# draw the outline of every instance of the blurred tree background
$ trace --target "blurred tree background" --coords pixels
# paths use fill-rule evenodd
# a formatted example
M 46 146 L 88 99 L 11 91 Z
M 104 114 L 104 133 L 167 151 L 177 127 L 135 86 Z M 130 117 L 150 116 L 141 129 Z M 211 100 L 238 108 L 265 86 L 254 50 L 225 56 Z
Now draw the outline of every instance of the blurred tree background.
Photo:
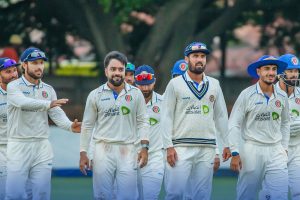
M 152 66 L 156 69 L 158 76 L 158 85 L 163 91 L 169 79 L 171 68 L 176 60 L 183 58 L 183 48 L 192 41 L 203 41 L 213 50 L 208 66 L 208 74 L 221 77 L 246 76 L 246 66 L 263 54 L 271 54 L 276 56 L 288 52 L 298 54 L 300 42 L 300 5 L 297 0 L 187 0 L 183 1 L 167 0 L 53 0 L 0 0 L 0 57 L 2 49 L 13 48 L 19 54 L 26 47 L 33 45 L 45 50 L 50 58 L 49 74 L 53 74 L 65 61 L 84 62 L 92 62 L 96 63 L 92 70 L 96 71 L 100 70 L 100 76 L 103 76 L 102 62 L 105 54 L 112 50 L 118 50 L 125 53 L 135 65 L 147 64 Z

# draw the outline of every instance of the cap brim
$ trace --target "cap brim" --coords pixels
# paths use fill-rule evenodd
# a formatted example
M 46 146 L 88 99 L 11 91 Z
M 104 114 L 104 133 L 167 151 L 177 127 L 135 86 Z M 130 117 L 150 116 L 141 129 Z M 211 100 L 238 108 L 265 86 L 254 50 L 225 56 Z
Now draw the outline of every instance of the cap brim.
M 258 61 L 253 63 L 249 65 L 247 70 L 249 75 L 254 78 L 259 78 L 258 73 L 257 75 L 256 69 L 262 66 L 271 65 L 276 65 L 278 67 L 277 70 L 277 74 L 279 74 L 283 73 L 287 66 L 287 63 L 284 62 L 279 60 L 261 60 L 263 61 Z
M 135 84 L 138 85 L 149 85 L 155 82 L 155 78 L 151 80 L 145 80 L 139 81 L 135 80 Z
M 6 69 L 12 67 L 16 67 L 20 65 L 20 63 L 16 63 L 8 66 L 4 66 L 1 68 L 0 69 L 1 70 Z
M 44 57 L 34 57 L 36 58 L 32 58 L 25 60 L 28 61 L 34 61 L 39 59 L 43 59 L 44 61 L 48 61 L 48 59 Z

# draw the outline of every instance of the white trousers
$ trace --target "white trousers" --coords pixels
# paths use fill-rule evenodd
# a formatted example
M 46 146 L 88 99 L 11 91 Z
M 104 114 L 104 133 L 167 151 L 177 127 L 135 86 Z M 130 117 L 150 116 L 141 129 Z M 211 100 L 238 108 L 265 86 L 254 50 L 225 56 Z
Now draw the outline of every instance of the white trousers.
M 5 187 L 6 183 L 7 169 L 7 158 L 6 154 L 7 146 L 6 144 L 0 144 L 0 200 L 4 200 L 5 196 Z
M 135 146 L 130 144 L 126 145 L 114 144 L 101 142 L 95 144 L 95 148 L 93 160 L 93 180 L 94 200 L 111 200 L 113 197 L 113 185 L 116 180 L 116 200 L 134 200 L 138 198 L 137 181 L 137 154 Z
M 140 170 L 141 179 L 142 185 L 142 194 L 139 195 L 143 197 L 143 200 L 154 200 L 158 199 L 161 189 L 164 173 L 164 159 L 163 150 L 157 150 L 159 151 L 150 152 L 148 156 L 148 162 L 146 166 L 141 169 Z
M 189 196 L 190 199 L 200 200 L 209 200 L 211 196 L 212 183 L 213 173 L 213 166 L 215 154 L 215 149 L 208 147 L 175 147 L 178 156 L 178 160 L 173 168 L 166 162 L 165 180 L 166 200 L 172 199 L 173 200 L 179 200 L 184 199 L 185 196 Z M 187 184 L 192 180 L 193 184 Z
M 36 140 L 20 142 L 21 141 L 9 141 L 7 147 L 7 158 L 8 156 L 7 171 L 6 196 L 6 200 L 18 200 L 27 199 L 28 188 L 32 188 L 31 189 L 32 200 L 50 200 L 51 182 L 51 175 L 53 155 L 52 148 L 50 142 L 46 139 L 41 140 Z
M 289 158 L 288 165 L 289 182 L 289 186 L 292 199 L 293 200 L 300 200 L 300 145 L 296 146 L 289 146 L 288 157 Z
M 259 194 L 259 199 L 270 200 L 288 200 L 288 180 L 287 159 L 287 155 L 284 149 L 281 144 L 275 144 L 271 145 L 263 144 L 259 144 L 251 142 L 246 141 L 240 153 L 242 164 L 242 168 L 239 174 L 237 186 L 237 200 L 252 200 L 257 199 L 257 196 L 260 189 L 262 190 Z

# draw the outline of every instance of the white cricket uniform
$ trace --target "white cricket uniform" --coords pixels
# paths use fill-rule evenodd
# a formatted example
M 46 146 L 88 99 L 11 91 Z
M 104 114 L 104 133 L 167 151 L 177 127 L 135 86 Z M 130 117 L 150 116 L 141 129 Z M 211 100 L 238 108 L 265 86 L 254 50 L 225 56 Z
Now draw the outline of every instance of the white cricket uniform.
M 296 134 L 290 135 L 289 145 L 288 150 L 288 166 L 289 182 L 289 186 L 291 194 L 292 199 L 295 200 L 300 200 L 300 130 Z M 294 93 L 289 96 L 289 106 L 291 119 L 291 123 L 293 123 L 295 119 L 300 117 L 300 89 L 299 87 L 295 87 Z M 278 82 L 276 85 L 278 89 L 282 90 L 281 89 Z
M 83 118 L 80 142 L 80 151 L 88 152 L 92 135 L 95 142 L 93 162 L 93 186 L 95 199 L 112 199 L 114 179 L 116 180 L 117 190 L 116 199 L 138 199 L 137 186 L 137 152 L 134 143 L 141 140 L 148 140 L 148 129 L 149 127 L 146 114 L 146 106 L 144 98 L 140 90 L 135 87 L 125 83 L 125 88 L 116 96 L 106 83 L 91 92 L 87 99 Z
M 7 94 L 5 90 L 3 90 L 0 86 L 0 200 L 4 200 L 5 194 L 6 177 L 7 171 L 7 157 L 6 153 L 7 147 Z
M 187 72 L 184 75 L 176 77 L 170 81 L 166 89 L 164 96 L 162 118 L 162 122 L 164 141 L 164 148 L 175 147 L 178 156 L 178 160 L 173 168 L 167 162 L 165 173 L 165 181 L 166 199 L 182 199 L 186 195 L 193 199 L 210 199 L 213 173 L 213 166 L 215 154 L 216 142 L 216 135 L 217 133 L 223 146 L 228 146 L 227 137 L 226 138 L 228 118 L 226 106 L 222 91 L 220 86 L 218 80 L 205 75 L 203 76 L 203 80 L 197 88 Z M 195 180 L 192 185 L 187 183 L 191 180 Z
M 148 161 L 147 165 L 140 170 L 141 174 L 142 187 L 143 197 L 144 200 L 153 200 L 158 199 L 160 192 L 162 184 L 164 173 L 164 162 L 163 149 L 162 134 L 160 126 L 160 118 L 162 107 L 162 100 L 163 102 L 162 96 L 155 92 L 153 92 L 152 98 L 147 104 L 147 114 L 149 118 L 150 129 L 149 132 L 149 150 Z
M 289 137 L 289 109 L 288 100 L 286 94 L 279 90 L 274 85 L 274 92 L 270 98 L 266 97 L 261 90 L 259 83 L 249 87 L 242 91 L 235 103 L 229 119 L 229 141 L 231 152 L 239 152 L 242 164 L 242 168 L 239 174 L 237 186 L 237 199 L 242 200 L 249 200 L 256 199 L 259 190 L 263 186 L 262 190 L 267 193 L 260 198 L 269 199 L 278 199 L 282 200 L 287 199 L 288 188 L 287 155 L 285 151 L 288 149 Z M 243 146 L 239 146 L 241 135 L 244 142 Z
M 55 92 L 51 86 L 42 82 L 37 85 L 28 82 L 24 76 L 8 84 L 7 91 L 8 123 L 7 121 L 8 134 L 7 157 L 8 158 L 7 169 L 6 200 L 14 199 L 17 200 L 26 198 L 24 195 L 27 188 L 26 183 L 28 183 L 32 189 L 32 199 L 35 200 L 45 199 L 46 200 L 50 199 L 51 175 L 52 163 L 53 155 L 52 148 L 48 140 L 49 134 L 48 115 L 58 126 L 67 130 L 71 130 L 71 126 L 72 122 L 68 119 L 63 110 L 59 107 L 50 108 L 51 101 L 58 99 Z

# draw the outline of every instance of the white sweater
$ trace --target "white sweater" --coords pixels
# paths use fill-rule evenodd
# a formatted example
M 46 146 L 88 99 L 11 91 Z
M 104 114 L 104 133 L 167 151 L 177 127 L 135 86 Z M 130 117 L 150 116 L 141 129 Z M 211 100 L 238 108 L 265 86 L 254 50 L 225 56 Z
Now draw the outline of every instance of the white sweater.
M 289 115 L 289 108 L 287 95 L 274 86 L 274 92 L 270 98 L 266 98 L 261 89 L 259 83 L 256 84 L 251 86 L 242 91 L 234 105 L 229 120 L 229 142 L 231 151 L 235 152 L 239 152 L 240 137 L 241 138 L 246 141 L 250 141 L 262 144 L 271 144 L 282 143 L 283 147 L 287 150 L 289 141 L 289 130 L 290 132 L 289 123 L 290 118 Z
M 120 93 L 116 99 L 114 97 L 113 91 L 108 87 L 107 82 L 91 92 L 88 96 L 86 103 L 81 130 L 80 145 L 80 151 L 88 152 L 89 145 L 92 135 L 96 143 L 102 141 L 110 143 L 127 144 L 133 144 L 141 140 L 148 140 L 148 135 L 149 127 L 146 112 L 146 106 L 144 98 L 140 90 L 135 87 L 125 83 L 125 88 Z
M 62 109 L 59 107 L 50 108 L 51 101 L 58 99 L 52 86 L 48 85 L 41 81 L 37 86 L 27 81 L 25 77 L 22 77 L 8 84 L 7 91 L 8 117 L 8 121 L 7 125 L 8 131 L 8 136 L 9 140 L 16 140 L 25 141 L 28 139 L 47 139 L 49 135 L 48 114 L 55 124 L 62 128 L 66 130 L 71 130 L 71 126 L 72 122 L 68 118 Z
M 0 144 L 7 144 L 7 92 L 0 87 Z
M 183 76 L 179 76 L 171 80 L 168 85 L 164 94 L 163 110 L 161 123 L 163 127 L 164 137 L 164 148 L 172 147 L 173 145 L 180 146 L 209 146 L 215 148 L 216 146 L 216 133 L 219 136 L 220 142 L 223 146 L 228 146 L 227 137 L 227 130 L 228 116 L 225 101 L 218 80 L 204 75 L 202 82 L 197 89 L 193 83 L 187 72 Z

